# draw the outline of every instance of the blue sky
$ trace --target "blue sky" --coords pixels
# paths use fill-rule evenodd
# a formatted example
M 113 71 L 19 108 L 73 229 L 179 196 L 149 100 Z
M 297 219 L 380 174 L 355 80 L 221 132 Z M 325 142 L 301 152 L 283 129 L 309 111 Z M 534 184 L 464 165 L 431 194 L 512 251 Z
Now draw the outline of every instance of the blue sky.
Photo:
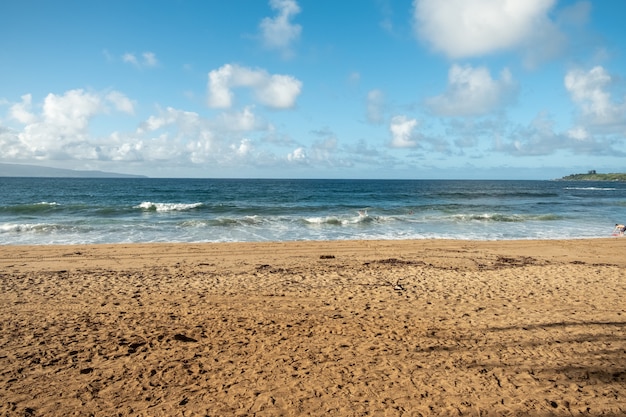
M 92 169 L 162 177 L 549 179 L 594 169 L 600 172 L 626 172 L 626 33 L 621 26 L 626 12 L 625 1 L 487 0 L 228 0 L 43 1 L 4 0 L 0 4 L 0 162 L 86 170 Z

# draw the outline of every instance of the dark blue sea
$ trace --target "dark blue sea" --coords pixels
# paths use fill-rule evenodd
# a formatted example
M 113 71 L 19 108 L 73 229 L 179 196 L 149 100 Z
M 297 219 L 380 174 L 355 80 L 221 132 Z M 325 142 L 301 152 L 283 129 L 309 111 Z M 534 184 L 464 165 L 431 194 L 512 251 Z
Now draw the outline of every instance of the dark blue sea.
M 590 238 L 610 237 L 615 223 L 626 222 L 626 182 L 426 180 L 341 180 L 189 179 L 0 178 L 0 245 L 165 242 L 220 242 L 376 239 L 452 239 L 475 240 Z

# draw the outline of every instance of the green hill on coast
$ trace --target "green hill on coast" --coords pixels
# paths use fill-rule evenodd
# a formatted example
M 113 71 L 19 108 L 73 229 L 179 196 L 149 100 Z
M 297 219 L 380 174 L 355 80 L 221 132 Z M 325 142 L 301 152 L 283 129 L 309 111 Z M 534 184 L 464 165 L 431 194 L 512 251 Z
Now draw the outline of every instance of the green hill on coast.
M 572 174 L 561 178 L 561 180 L 573 180 L 580 181 L 578 180 L 589 181 L 626 181 L 626 173 L 608 173 L 604 174 L 600 173 L 596 173 L 595 171 L 591 171 L 584 174 Z

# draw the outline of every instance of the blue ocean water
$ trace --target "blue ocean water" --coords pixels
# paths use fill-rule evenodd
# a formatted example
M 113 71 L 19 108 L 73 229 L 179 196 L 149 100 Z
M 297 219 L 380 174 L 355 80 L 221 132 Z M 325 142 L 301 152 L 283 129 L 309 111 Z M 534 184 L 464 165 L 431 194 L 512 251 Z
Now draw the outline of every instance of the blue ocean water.
M 340 180 L 188 179 L 0 178 L 0 245 L 154 242 L 220 242 L 372 239 L 415 239 L 444 238 L 474 240 L 592 238 L 611 236 L 614 224 L 626 222 L 626 183 L 614 182 L 430 180 Z

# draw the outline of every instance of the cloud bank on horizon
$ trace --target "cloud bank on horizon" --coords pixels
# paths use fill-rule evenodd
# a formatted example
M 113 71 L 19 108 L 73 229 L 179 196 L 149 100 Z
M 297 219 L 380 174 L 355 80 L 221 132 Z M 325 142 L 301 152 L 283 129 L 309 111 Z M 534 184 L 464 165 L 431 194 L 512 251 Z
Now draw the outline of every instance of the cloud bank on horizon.
M 0 30 L 3 46 L 0 53 L 0 161 L 65 168 L 105 170 L 153 176 L 199 177 L 474 178 L 549 178 L 589 169 L 608 172 L 626 171 L 626 37 L 619 22 L 626 9 L 622 2 L 534 0 L 423 0 L 343 2 L 336 3 L 302 0 L 207 2 L 140 1 L 129 4 L 118 1 L 96 6 L 74 1 L 59 12 L 48 1 L 2 2 L 0 13 L 10 19 Z

